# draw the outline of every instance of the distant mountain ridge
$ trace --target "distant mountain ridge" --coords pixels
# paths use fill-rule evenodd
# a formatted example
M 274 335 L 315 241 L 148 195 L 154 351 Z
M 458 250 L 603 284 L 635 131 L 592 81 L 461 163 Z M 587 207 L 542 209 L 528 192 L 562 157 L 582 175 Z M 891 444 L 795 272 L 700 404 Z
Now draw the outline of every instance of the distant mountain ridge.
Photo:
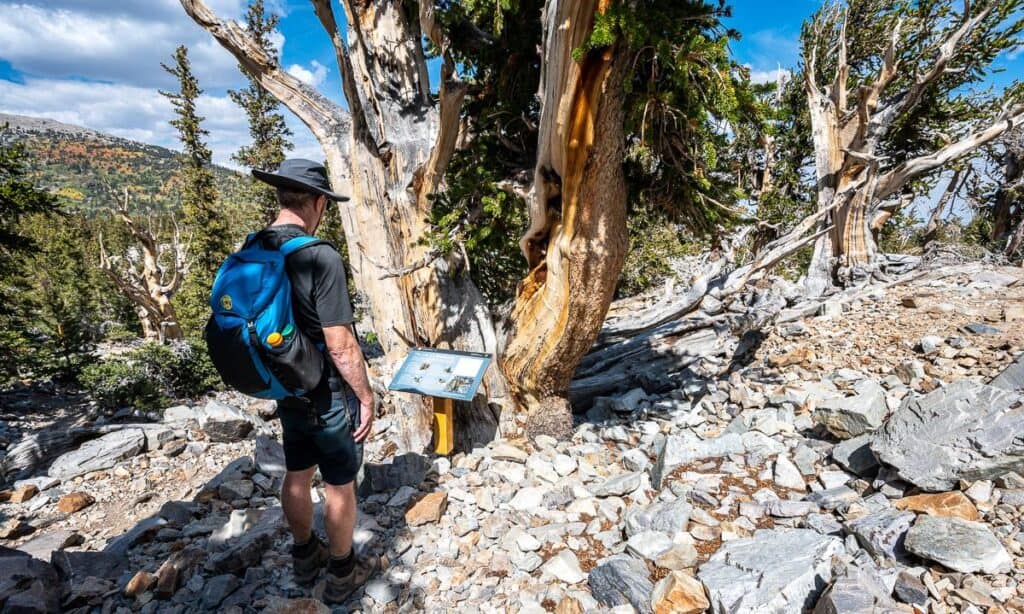
M 40 186 L 56 194 L 72 207 L 90 215 L 112 208 L 110 188 L 119 193 L 126 187 L 131 192 L 134 205 L 140 209 L 174 212 L 180 209 L 181 166 L 177 152 L 160 146 L 148 144 L 45 118 L 0 113 L 0 139 L 23 143 L 30 154 L 29 166 L 32 179 Z M 221 202 L 228 208 L 235 208 L 246 199 L 249 179 L 237 171 L 214 165 L 213 170 Z

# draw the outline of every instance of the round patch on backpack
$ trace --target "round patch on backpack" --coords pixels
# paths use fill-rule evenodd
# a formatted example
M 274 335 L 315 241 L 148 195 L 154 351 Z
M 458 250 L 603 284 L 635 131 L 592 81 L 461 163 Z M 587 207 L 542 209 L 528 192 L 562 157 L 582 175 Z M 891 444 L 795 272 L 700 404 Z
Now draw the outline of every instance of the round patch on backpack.
M 231 310 L 233 306 L 233 301 L 229 295 L 226 294 L 221 296 L 220 302 L 222 307 L 226 310 Z

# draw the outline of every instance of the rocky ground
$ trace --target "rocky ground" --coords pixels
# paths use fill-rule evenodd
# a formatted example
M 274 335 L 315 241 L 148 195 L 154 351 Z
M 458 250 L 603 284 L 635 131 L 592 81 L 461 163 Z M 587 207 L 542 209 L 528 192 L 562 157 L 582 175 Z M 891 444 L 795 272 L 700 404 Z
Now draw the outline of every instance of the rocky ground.
M 1024 405 L 1024 333 L 1024 270 L 971 264 L 928 268 L 820 303 L 790 305 L 739 361 L 698 361 L 672 391 L 657 394 L 637 389 L 598 399 L 569 439 L 504 440 L 447 458 L 395 453 L 382 417 L 367 451 L 356 543 L 383 556 L 384 570 L 339 611 L 692 612 L 1024 612 Z M 4 398 L 0 442 L 7 465 L 43 457 L 54 444 L 63 454 L 8 476 L 0 502 L 0 604 L 8 611 L 329 611 L 290 578 L 287 535 L 276 496 L 283 468 L 271 407 L 224 395 L 196 407 L 179 406 L 152 417 L 129 411 L 106 418 L 83 402 L 70 404 L 41 422 L 40 397 L 18 392 Z M 40 438 L 40 433 L 77 431 L 83 429 L 74 440 Z

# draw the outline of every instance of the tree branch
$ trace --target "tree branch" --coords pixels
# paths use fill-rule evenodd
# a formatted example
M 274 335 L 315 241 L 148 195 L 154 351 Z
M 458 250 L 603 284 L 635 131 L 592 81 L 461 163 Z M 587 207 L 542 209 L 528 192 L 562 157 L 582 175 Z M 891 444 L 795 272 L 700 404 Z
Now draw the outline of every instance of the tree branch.
M 200 26 L 206 30 L 226 49 L 233 55 L 247 72 L 258 80 L 261 85 L 305 123 L 321 142 L 339 142 L 338 132 L 347 128 L 350 120 L 342 108 L 285 71 L 256 44 L 240 24 L 222 20 L 201 0 L 179 0 L 186 13 Z
M 969 0 L 965 0 L 963 17 L 964 21 L 938 48 L 938 53 L 934 64 L 930 70 L 915 79 L 914 84 L 901 95 L 897 96 L 895 104 L 898 108 L 897 115 L 902 115 L 908 112 L 918 104 L 924 92 L 931 83 L 943 75 L 947 70 L 948 63 L 954 56 L 961 41 L 974 27 L 988 16 L 995 7 L 995 3 L 987 7 L 974 17 L 969 18 L 970 5 Z
M 336 60 L 341 78 L 343 90 L 350 109 L 350 113 L 356 137 L 362 139 L 370 146 L 372 151 L 378 151 L 376 139 L 381 133 L 375 129 L 375 119 L 367 114 L 355 80 L 352 63 L 348 48 L 340 34 L 330 0 L 311 0 L 315 11 L 321 24 L 331 39 L 335 52 Z
M 1019 104 L 1002 113 L 993 124 L 983 130 L 975 131 L 959 141 L 950 144 L 932 153 L 903 162 L 888 172 L 879 179 L 875 192 L 875 199 L 881 201 L 893 194 L 909 181 L 967 154 L 997 138 L 1024 120 L 1024 104 Z

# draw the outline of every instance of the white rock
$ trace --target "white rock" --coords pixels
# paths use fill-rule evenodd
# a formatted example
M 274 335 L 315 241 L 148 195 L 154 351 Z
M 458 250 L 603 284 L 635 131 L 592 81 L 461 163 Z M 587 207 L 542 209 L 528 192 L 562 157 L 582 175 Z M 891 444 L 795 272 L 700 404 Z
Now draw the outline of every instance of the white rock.
M 540 549 L 542 544 L 538 539 L 529 533 L 523 533 L 516 538 L 516 543 L 519 549 L 524 552 L 533 552 Z
M 573 473 L 577 468 L 577 463 L 575 459 L 568 455 L 564 454 L 557 454 L 554 460 L 554 468 L 558 475 L 564 477 Z
M 582 581 L 588 577 L 581 569 L 579 562 L 575 554 L 571 550 L 565 549 L 549 559 L 543 566 L 542 571 L 567 584 L 576 584 Z
M 806 492 L 806 484 L 801 473 L 794 463 L 786 455 L 779 455 L 775 461 L 774 468 L 773 478 L 776 484 L 785 488 L 802 492 Z
M 519 490 L 509 503 L 510 507 L 518 511 L 531 512 L 539 510 L 542 504 L 544 490 L 534 487 L 527 487 Z

